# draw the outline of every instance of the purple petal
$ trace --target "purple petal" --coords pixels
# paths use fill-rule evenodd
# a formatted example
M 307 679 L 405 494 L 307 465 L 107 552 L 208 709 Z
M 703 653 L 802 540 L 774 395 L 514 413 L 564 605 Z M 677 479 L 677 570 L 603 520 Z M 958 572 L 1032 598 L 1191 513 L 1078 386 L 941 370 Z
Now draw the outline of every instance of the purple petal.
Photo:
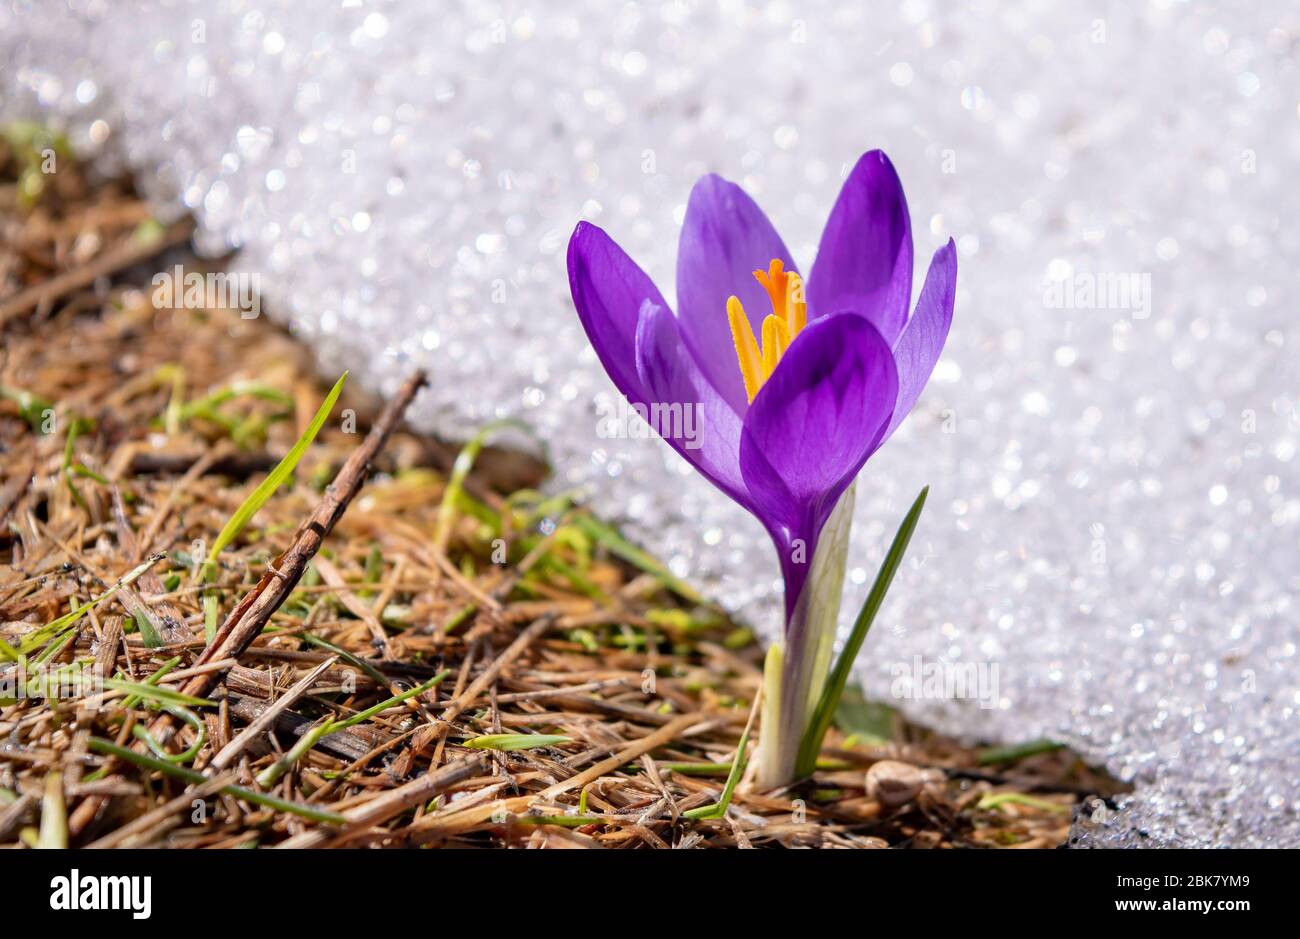
M 793 613 L 822 527 L 840 496 L 878 444 L 897 399 L 898 381 L 892 354 L 884 339 L 865 317 L 842 312 L 811 322 L 797 338 L 754 400 L 743 422 L 739 465 L 756 514 L 767 527 L 777 545 L 786 582 L 787 614 Z M 798 542 L 802 542 L 802 557 L 797 556 Z
M 893 344 L 905 324 L 911 297 L 913 250 L 908 211 L 902 185 L 890 161 L 881 150 L 866 152 L 857 162 L 845 182 L 825 226 L 807 288 L 810 317 L 841 310 L 854 310 L 867 317 L 889 344 Z
M 748 509 L 750 504 L 739 467 L 739 442 L 742 421 L 701 373 L 694 359 L 683 343 L 676 318 L 664 307 L 646 303 L 642 309 L 636 333 L 636 368 L 644 393 L 643 403 L 655 431 L 702 474 L 732 498 Z
M 586 222 L 579 222 L 571 237 L 568 250 L 568 270 L 572 297 L 584 329 L 604 368 L 620 391 L 633 400 L 644 400 L 644 390 L 636 369 L 635 339 L 640 310 L 645 302 L 666 309 L 666 303 L 650 279 L 601 228 Z
M 730 295 L 740 298 L 756 336 L 761 334 L 761 321 L 772 309 L 766 290 L 753 277 L 754 270 L 767 270 L 771 259 L 780 259 L 788 270 L 795 269 L 785 245 L 766 216 L 749 195 L 737 185 L 712 174 L 699 179 L 691 192 L 679 244 L 677 275 L 677 297 L 680 325 L 687 344 L 706 376 L 737 413 L 744 415 L 748 404 L 725 308 Z
M 949 239 L 934 255 L 914 312 L 895 344 L 894 354 L 899 380 L 898 397 L 890 423 L 881 443 L 889 437 L 913 408 L 936 365 L 946 341 L 954 311 L 957 259 L 953 240 Z

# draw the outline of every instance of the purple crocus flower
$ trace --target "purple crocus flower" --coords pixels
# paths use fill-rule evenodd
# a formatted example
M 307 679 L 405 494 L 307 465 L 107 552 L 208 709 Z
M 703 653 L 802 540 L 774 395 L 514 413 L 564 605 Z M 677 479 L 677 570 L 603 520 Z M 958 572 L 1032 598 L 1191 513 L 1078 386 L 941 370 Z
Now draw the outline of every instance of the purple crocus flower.
M 824 229 L 806 290 L 784 243 L 764 213 L 740 187 L 713 174 L 699 179 L 690 196 L 678 251 L 676 316 L 650 279 L 601 228 L 579 222 L 569 242 L 568 267 L 573 300 L 589 339 L 615 385 L 642 414 L 673 406 L 696 409 L 699 437 L 689 441 L 657 429 L 700 473 L 758 518 L 776 545 L 785 584 L 784 651 L 768 664 L 781 672 L 765 707 L 760 779 L 770 786 L 785 783 L 793 773 L 793 751 L 826 670 L 837 617 L 852 494 L 845 495 L 868 457 L 888 439 L 915 404 L 943 349 L 953 312 L 957 261 L 952 240 L 936 252 L 910 318 L 914 250 L 907 207 L 898 176 L 883 151 L 864 153 L 848 175 Z M 842 520 L 827 525 L 840 504 Z

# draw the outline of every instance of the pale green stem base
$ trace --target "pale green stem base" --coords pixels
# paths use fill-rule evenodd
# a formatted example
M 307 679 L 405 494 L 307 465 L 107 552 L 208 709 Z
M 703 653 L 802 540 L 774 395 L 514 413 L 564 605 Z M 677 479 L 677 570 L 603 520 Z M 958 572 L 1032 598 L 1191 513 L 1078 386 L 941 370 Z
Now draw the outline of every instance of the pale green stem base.
M 769 651 L 764 672 L 765 698 L 760 732 L 758 786 L 772 789 L 794 781 L 799 748 L 829 674 L 839 614 L 855 498 L 855 483 L 844 492 L 822 531 L 795 615 L 804 618 L 799 649 L 787 649 L 784 643 L 774 644 Z

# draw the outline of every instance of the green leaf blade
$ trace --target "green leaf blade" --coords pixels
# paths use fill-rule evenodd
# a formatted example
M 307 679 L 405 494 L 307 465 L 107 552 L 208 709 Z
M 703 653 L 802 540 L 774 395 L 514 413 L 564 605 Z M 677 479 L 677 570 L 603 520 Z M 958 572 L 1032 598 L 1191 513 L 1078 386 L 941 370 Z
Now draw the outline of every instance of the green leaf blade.
M 87 748 L 93 752 L 117 758 L 149 770 L 184 781 L 192 785 L 203 785 L 209 778 L 197 771 L 137 752 L 102 738 L 90 737 L 87 742 Z M 342 826 L 348 820 L 342 815 L 310 805 L 294 802 L 244 787 L 231 784 L 222 787 L 222 791 L 242 800 L 276 810 L 293 814 L 315 821 Z
M 491 749 L 501 751 L 512 751 L 545 747 L 571 742 L 572 738 L 564 735 L 526 734 L 494 734 L 476 737 L 463 742 L 463 746 L 475 749 Z
M 455 458 L 437 514 L 434 542 L 442 550 L 448 543 L 461 501 L 465 496 L 465 483 L 478 457 L 490 436 L 509 427 L 528 433 L 527 425 L 516 419 L 508 418 L 491 422 L 484 426 L 464 445 Z
M 52 640 L 60 638 L 65 630 L 71 629 L 88 612 L 115 594 L 123 587 L 131 584 L 165 556 L 161 554 L 155 554 L 147 559 L 97 597 L 30 633 L 22 639 L 16 653 L 24 655 Z M 9 659 L 14 649 L 7 645 L 0 650 L 0 654 Z
M 108 689 L 122 692 L 163 705 L 173 705 L 193 707 L 216 707 L 218 702 L 208 699 L 191 696 L 167 688 L 110 677 L 103 677 L 101 682 Z
M 212 545 L 208 558 L 209 562 L 215 561 L 219 555 L 239 534 L 251 519 L 289 477 L 323 426 L 340 395 L 348 374 L 345 370 L 318 409 L 309 425 L 291 449 L 247 499 L 240 506 L 227 522 Z
M 808 775 L 813 771 L 822 744 L 836 711 L 853 665 L 869 630 L 901 563 L 923 509 L 929 490 L 927 486 L 922 489 L 904 519 L 892 542 L 845 645 L 828 678 L 801 744 L 796 768 L 799 775 Z
M 716 804 L 704 806 L 682 812 L 683 816 L 696 820 L 708 820 L 725 818 L 736 788 L 748 762 L 747 748 L 751 729 L 747 726 L 740 739 L 721 797 Z

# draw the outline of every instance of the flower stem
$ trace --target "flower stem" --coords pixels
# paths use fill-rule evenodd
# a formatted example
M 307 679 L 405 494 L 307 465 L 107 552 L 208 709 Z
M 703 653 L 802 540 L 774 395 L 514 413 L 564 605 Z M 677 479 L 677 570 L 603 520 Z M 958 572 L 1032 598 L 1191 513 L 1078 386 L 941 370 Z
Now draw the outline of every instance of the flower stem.
M 786 639 L 781 656 L 780 694 L 776 704 L 769 698 L 764 709 L 763 753 L 758 780 L 760 786 L 772 789 L 795 780 L 800 743 L 811 720 L 829 673 L 838 620 L 855 498 L 855 486 L 851 485 L 841 496 L 820 534 L 810 560 L 810 571 L 784 630 Z M 772 664 L 770 655 L 765 672 Z
M 778 640 L 769 647 L 765 660 L 764 673 L 763 700 L 761 710 L 758 783 L 765 788 L 769 786 L 768 780 L 780 779 L 781 773 L 781 755 L 779 743 L 780 712 L 782 675 L 784 668 L 784 644 Z

